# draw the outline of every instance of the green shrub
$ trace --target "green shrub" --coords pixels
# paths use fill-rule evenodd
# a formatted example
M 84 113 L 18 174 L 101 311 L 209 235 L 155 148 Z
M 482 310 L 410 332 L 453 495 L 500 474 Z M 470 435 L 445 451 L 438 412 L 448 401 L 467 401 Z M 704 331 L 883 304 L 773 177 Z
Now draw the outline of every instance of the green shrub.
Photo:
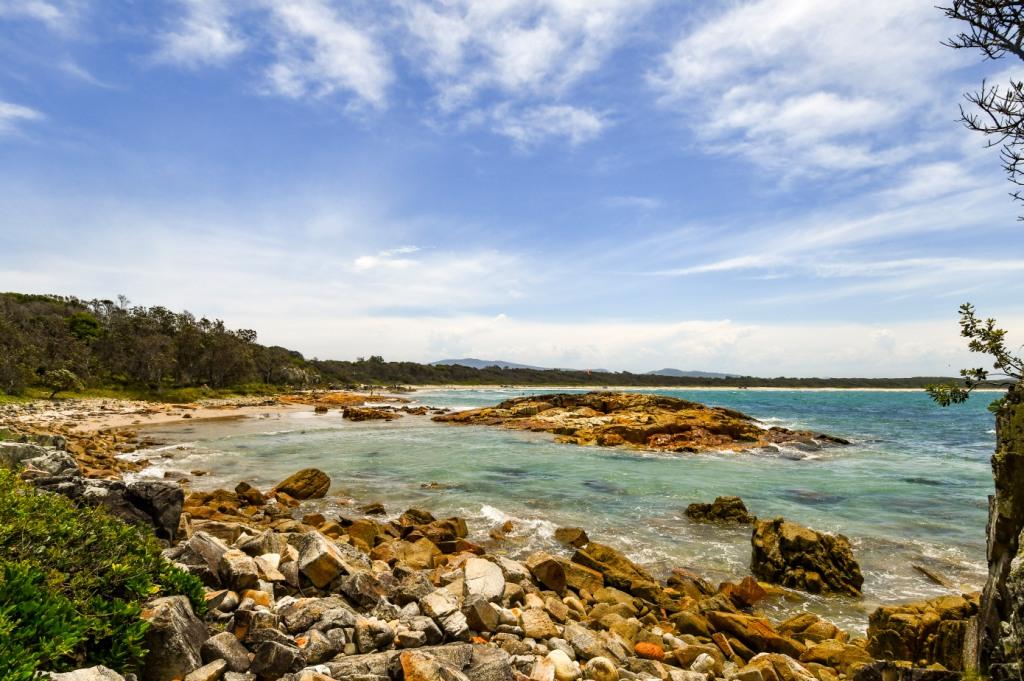
M 203 587 L 197 578 L 175 567 L 160 556 L 160 546 L 148 530 L 126 524 L 95 507 L 80 508 L 65 497 L 36 491 L 6 469 L 0 469 L 0 576 L 6 586 L 0 586 L 0 641 L 5 627 L 18 631 L 18 644 L 11 643 L 8 650 L 0 643 L 0 669 L 36 668 L 59 671 L 100 664 L 125 672 L 134 670 L 145 654 L 144 639 L 146 624 L 140 617 L 143 602 L 154 596 L 182 593 L 189 597 L 196 612 L 203 612 Z

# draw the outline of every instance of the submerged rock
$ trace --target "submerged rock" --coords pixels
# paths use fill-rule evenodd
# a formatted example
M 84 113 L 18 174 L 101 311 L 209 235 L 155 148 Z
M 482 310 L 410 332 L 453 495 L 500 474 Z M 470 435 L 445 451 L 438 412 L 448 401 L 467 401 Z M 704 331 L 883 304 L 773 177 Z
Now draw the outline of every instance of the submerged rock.
M 688 506 L 685 511 L 686 516 L 692 520 L 699 522 L 728 522 L 742 524 L 750 524 L 756 521 L 756 517 L 749 512 L 741 498 L 736 496 L 719 496 L 711 503 L 695 503 Z
M 853 555 L 849 540 L 845 536 L 821 533 L 781 518 L 771 520 L 757 521 L 751 538 L 752 546 L 751 569 L 754 575 L 763 580 L 812 593 L 840 593 L 860 597 L 863 578 L 859 565 Z
M 522 397 L 506 401 L 494 406 L 435 416 L 434 421 L 459 424 L 491 425 L 514 429 L 554 433 L 560 442 L 584 445 L 616 446 L 677 452 L 697 452 L 717 450 L 744 451 L 757 449 L 776 444 L 797 443 L 817 447 L 824 444 L 848 444 L 846 440 L 826 435 L 775 427 L 765 428 L 753 418 L 736 411 L 654 394 L 592 392 L 584 394 L 556 394 Z

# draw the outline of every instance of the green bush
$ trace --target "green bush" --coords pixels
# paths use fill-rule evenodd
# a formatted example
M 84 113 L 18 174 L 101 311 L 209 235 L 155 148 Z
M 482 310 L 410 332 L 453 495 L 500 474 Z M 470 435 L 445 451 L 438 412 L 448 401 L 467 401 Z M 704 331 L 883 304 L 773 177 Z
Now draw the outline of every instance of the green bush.
M 140 617 L 143 602 L 154 596 L 183 593 L 189 597 L 195 610 L 203 612 L 203 587 L 197 578 L 177 568 L 160 556 L 160 546 L 148 530 L 125 524 L 97 507 L 81 508 L 65 497 L 36 491 L 8 470 L 0 469 L 0 670 L 34 669 L 60 671 L 101 664 L 125 672 L 135 670 L 145 654 L 144 637 L 147 624 Z M 2 680 L 30 678 L 10 672 Z M 16 632 L 16 639 L 4 635 L 6 631 Z

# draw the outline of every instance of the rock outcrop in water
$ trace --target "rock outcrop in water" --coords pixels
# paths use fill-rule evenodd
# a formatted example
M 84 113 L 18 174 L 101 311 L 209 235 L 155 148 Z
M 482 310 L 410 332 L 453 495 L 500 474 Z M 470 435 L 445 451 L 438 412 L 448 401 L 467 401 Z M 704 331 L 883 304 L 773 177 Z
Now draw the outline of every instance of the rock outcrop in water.
M 755 576 L 769 582 L 813 593 L 837 593 L 860 597 L 863 579 L 859 565 L 853 555 L 849 540 L 845 536 L 821 533 L 781 518 L 761 520 L 755 523 L 751 541 L 752 545 L 751 570 Z
M 937 663 L 949 670 L 961 671 L 965 668 L 963 656 L 965 642 L 971 619 L 977 613 L 980 594 L 972 594 L 968 596 L 945 596 L 925 601 L 879 608 L 869 617 L 868 638 L 868 650 L 876 659 L 905 661 L 924 668 Z
M 823 446 L 849 443 L 841 438 L 805 431 L 794 431 L 778 427 L 765 428 L 755 419 L 737 411 L 655 394 L 593 392 L 582 394 L 556 394 L 522 397 L 506 401 L 494 406 L 435 416 L 433 420 L 446 423 L 499 426 L 511 429 L 554 433 L 560 442 L 582 445 L 616 446 L 675 452 L 744 451 L 788 445 L 798 446 L 803 449 L 817 449 Z
M 695 503 L 688 506 L 685 511 L 685 515 L 692 520 L 699 522 L 715 522 L 745 524 L 751 524 L 756 521 L 756 517 L 750 513 L 740 497 L 732 496 L 717 497 L 712 503 Z
M 982 594 L 976 625 L 976 641 L 968 643 L 968 656 L 976 661 L 975 668 L 988 674 L 994 679 L 1019 679 L 1024 673 L 1024 527 L 1024 386 L 1017 384 L 1009 390 L 996 418 L 997 443 L 992 463 L 996 493 L 989 498 L 989 513 L 987 533 L 988 578 Z

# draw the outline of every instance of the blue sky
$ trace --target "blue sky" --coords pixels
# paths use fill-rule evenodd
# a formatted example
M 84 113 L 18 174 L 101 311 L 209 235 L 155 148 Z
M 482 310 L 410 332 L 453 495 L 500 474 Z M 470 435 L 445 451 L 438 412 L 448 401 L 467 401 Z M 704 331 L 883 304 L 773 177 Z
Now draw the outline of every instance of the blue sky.
M 1024 237 L 995 153 L 956 123 L 961 93 L 987 78 L 1003 81 L 1018 66 L 948 49 L 939 43 L 957 28 L 929 3 L 916 0 L 689 2 L 674 0 L 186 0 L 175 1 L 0 0 L 0 289 L 128 298 L 218 317 L 312 356 L 345 358 L 370 354 L 415 361 L 470 355 L 545 365 L 645 370 L 669 366 L 773 375 L 897 375 L 953 373 L 968 361 L 956 328 L 956 307 L 967 299 L 1020 335 L 1024 325 Z

